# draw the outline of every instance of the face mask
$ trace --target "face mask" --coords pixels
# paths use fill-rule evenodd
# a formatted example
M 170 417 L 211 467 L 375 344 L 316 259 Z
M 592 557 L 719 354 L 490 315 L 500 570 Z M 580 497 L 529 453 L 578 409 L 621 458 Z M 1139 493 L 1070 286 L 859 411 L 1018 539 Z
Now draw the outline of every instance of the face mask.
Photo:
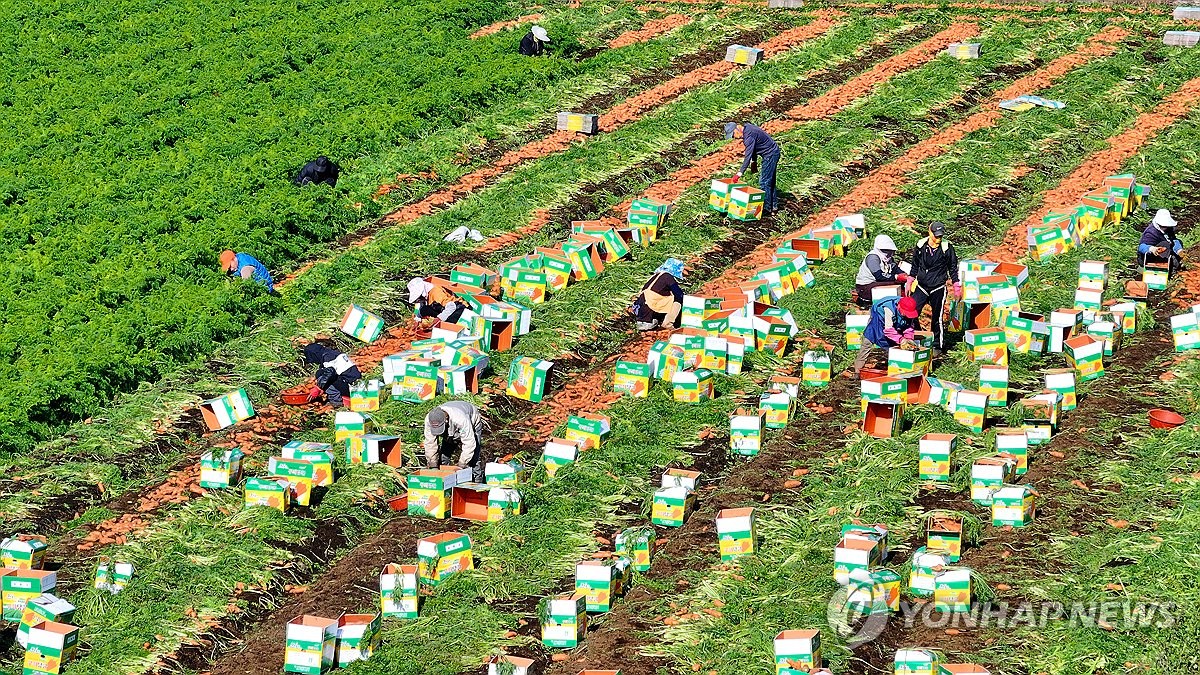
M 939 245 L 942 238 L 930 233 L 929 236 L 929 243 L 934 246 Z

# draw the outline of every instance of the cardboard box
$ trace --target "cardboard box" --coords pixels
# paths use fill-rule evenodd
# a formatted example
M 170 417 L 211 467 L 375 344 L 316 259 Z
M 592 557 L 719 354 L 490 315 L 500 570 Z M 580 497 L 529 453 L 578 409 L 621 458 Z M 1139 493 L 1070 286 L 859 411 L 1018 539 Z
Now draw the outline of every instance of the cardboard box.
M 731 452 L 738 455 L 753 457 L 757 455 L 761 450 L 766 427 L 766 419 L 767 411 L 762 409 L 755 411 L 744 408 L 738 408 L 730 418 L 730 444 Z
M 372 428 L 370 416 L 360 413 L 348 411 L 338 411 L 335 415 L 334 428 L 334 443 L 343 443 L 350 440 L 357 441 L 370 432 Z
M 1024 475 L 1028 469 L 1028 456 L 1029 440 L 1025 429 L 1009 428 L 1002 428 L 997 430 L 995 442 L 997 453 L 1011 455 L 1017 460 L 1013 472 L 1017 476 Z
M 913 552 L 908 586 L 910 594 L 917 597 L 931 597 L 934 592 L 934 581 L 937 571 L 951 564 L 950 555 L 947 551 L 932 549 L 922 546 Z
M 527 481 L 527 472 L 523 464 L 515 459 L 505 462 L 489 462 L 485 464 L 485 481 L 488 485 L 513 487 Z
M 869 435 L 879 438 L 888 438 L 896 436 L 901 433 L 903 426 L 904 404 L 893 400 L 879 399 L 869 401 L 863 417 L 863 431 Z
M 727 562 L 741 556 L 756 553 L 757 545 L 754 508 L 749 508 L 722 509 L 716 515 L 716 525 L 720 549 L 721 561 Z
M 1142 274 L 1141 281 L 1151 290 L 1166 290 L 1169 282 L 1169 265 L 1160 265 L 1152 263 L 1148 263 L 1142 269 Z
M 711 400 L 713 396 L 713 389 L 712 372 L 706 369 L 700 369 L 693 371 L 677 371 L 671 379 L 673 396 L 675 401 L 686 403 L 696 403 Z
M 894 660 L 893 669 L 893 675 L 939 675 L 940 658 L 937 652 L 933 650 L 920 648 L 905 648 L 897 650 Z
M 1192 312 L 1188 312 L 1183 314 L 1175 315 L 1170 318 L 1174 350 L 1180 352 L 1200 348 L 1200 316 Z
M 611 609 L 613 601 L 623 595 L 625 588 L 624 584 L 631 560 L 621 557 L 613 559 L 583 561 L 577 564 L 575 576 L 575 591 L 585 593 L 586 612 L 606 613 Z
M 957 438 L 956 434 L 927 433 L 919 440 L 919 479 L 938 482 L 949 482 L 952 461 L 956 450 Z
M 723 372 L 727 370 L 728 350 L 728 340 L 723 337 L 714 337 L 710 336 L 704 338 L 703 342 L 704 346 L 703 353 L 699 364 L 700 368 L 718 372 Z
M 918 403 L 942 406 L 952 413 L 957 393 L 965 388 L 960 384 L 937 378 L 926 377 L 919 392 L 919 398 Z
M 382 383 L 378 380 L 371 380 L 350 385 L 349 408 L 354 411 L 361 412 L 370 412 L 378 410 L 380 405 L 381 393 L 380 388 Z
M 241 463 L 245 453 L 235 448 L 222 451 L 207 451 L 201 457 L 201 469 L 199 485 L 207 489 L 221 489 L 235 486 L 241 481 Z
M 958 391 L 955 396 L 953 413 L 955 421 L 976 433 L 981 433 L 985 424 L 989 399 L 988 394 L 977 391 L 964 390 Z
M 780 391 L 786 393 L 792 398 L 797 398 L 800 394 L 802 379 L 795 377 L 779 375 L 772 375 L 768 380 L 768 390 Z
M 274 508 L 286 513 L 291 505 L 291 488 L 289 480 L 276 478 L 248 478 L 245 485 L 244 502 L 245 507 L 262 506 Z
M 114 561 L 107 557 L 100 557 L 94 577 L 93 587 L 100 590 L 106 590 L 114 595 L 120 592 L 131 582 L 135 569 L 131 563 Z
M 998 527 L 1006 526 L 1023 527 L 1032 522 L 1034 516 L 1036 491 L 1029 485 L 1015 485 L 1005 484 L 992 493 L 992 525 Z
M 21 570 L 35 570 L 42 569 L 46 551 L 48 547 L 46 536 L 22 534 L 0 540 L 0 567 Z
M 381 645 L 381 616 L 377 614 L 343 614 L 338 621 L 336 637 L 336 665 L 340 668 L 356 661 L 367 661 Z
M 856 570 L 849 575 L 847 587 L 848 593 L 846 603 L 848 609 L 860 615 L 885 614 L 898 611 L 899 603 L 901 579 L 899 575 L 889 569 L 880 569 L 872 571 Z
M 614 549 L 617 555 L 627 558 L 631 561 L 632 569 L 641 572 L 649 571 L 655 549 L 656 534 L 653 528 L 648 526 L 627 528 L 617 533 L 614 542 Z
M 743 65 L 754 65 L 762 59 L 763 53 L 762 49 L 735 44 L 728 47 L 726 52 L 725 61 Z
M 664 341 L 657 341 L 648 352 L 647 361 L 655 378 L 670 382 L 674 376 L 684 365 L 686 355 L 683 347 Z
M 704 346 L 705 336 L 699 329 L 682 329 L 672 333 L 669 339 L 670 343 L 683 348 L 682 370 L 694 369 L 699 367 L 704 355 Z
M 755 187 L 739 186 L 731 189 L 727 213 L 729 217 L 737 220 L 746 221 L 760 220 L 763 214 L 765 196 L 765 192 Z
M 945 612 L 966 612 L 970 611 L 972 595 L 971 588 L 971 570 L 966 568 L 952 568 L 945 568 L 935 574 L 933 601 L 935 610 Z
M 585 281 L 598 277 L 605 269 L 601 253 L 603 245 L 603 240 L 589 235 L 575 234 L 561 246 L 571 260 L 575 281 Z M 656 228 L 659 219 L 657 214 L 650 214 Z M 636 221 L 635 215 L 639 212 L 631 211 L 629 217 L 631 222 Z
M 889 543 L 890 532 L 884 524 L 863 524 L 858 521 L 854 521 L 842 525 L 841 532 L 843 538 L 859 539 L 873 542 L 877 547 L 880 560 L 886 559 L 890 552 Z
M 340 323 L 340 328 L 342 332 L 361 341 L 368 343 L 373 342 L 381 334 L 384 324 L 383 319 L 357 305 L 352 304 L 346 311 Z
M 1064 353 L 1070 366 L 1076 370 L 1078 382 L 1084 382 L 1099 378 L 1104 375 L 1104 365 L 1103 361 L 1104 341 L 1089 335 L 1081 335 L 1064 341 Z
M 553 362 L 525 357 L 515 359 L 511 364 L 508 376 L 507 394 L 517 398 L 534 402 L 540 402 L 544 397 L 548 389 L 551 370 L 554 366 Z
M 338 627 L 339 620 L 309 615 L 302 615 L 292 620 L 287 624 L 285 636 L 285 649 L 284 672 L 301 673 L 309 675 L 320 675 L 333 669 L 335 665 Z
M 1030 446 L 1039 445 L 1049 442 L 1057 426 L 1059 417 L 1061 413 L 1061 395 L 1056 392 L 1051 391 L 1021 400 L 1025 411 L 1022 427 L 1026 434 Z
M 399 383 L 393 385 L 392 394 L 392 399 L 413 402 L 432 401 L 440 391 L 440 362 L 433 359 L 415 359 L 407 362 L 404 367 L 404 374 Z
M 72 660 L 78 645 L 80 629 L 72 625 L 50 621 L 40 621 L 31 626 L 28 631 L 26 650 L 23 661 L 23 675 L 36 675 L 41 673 L 55 675 L 63 672 L 63 667 Z
M 309 506 L 311 499 L 315 476 L 315 468 L 311 463 L 304 460 L 294 460 L 277 457 L 270 457 L 268 463 L 268 478 L 278 478 L 287 481 L 289 485 L 291 503 L 302 506 Z
M 76 610 L 74 605 L 52 594 L 45 593 L 27 601 L 26 605 L 17 628 L 16 640 L 23 647 L 27 647 L 29 631 L 32 626 L 44 621 L 63 623 L 69 623 L 72 619 Z
M 692 491 L 682 487 L 674 487 L 670 488 L 661 488 L 653 494 L 651 523 L 667 527 L 681 527 L 696 505 L 696 497 Z
M 621 392 L 637 398 L 647 397 L 650 387 L 650 381 L 653 374 L 653 370 L 651 364 L 626 361 L 616 361 L 613 382 L 613 391 Z
M 775 669 L 776 675 L 808 675 L 809 671 L 822 665 L 820 638 L 820 630 L 786 630 L 777 634 L 774 639 Z
M 1044 316 L 1025 312 L 1012 312 L 1006 316 L 1003 325 L 1006 342 L 1010 351 L 1021 353 L 1041 353 L 1045 348 L 1045 336 L 1049 335 Z
M 611 433 L 611 421 L 607 416 L 591 413 L 581 413 L 569 417 L 564 438 L 568 440 L 581 440 L 581 450 L 598 449 Z
M 1108 279 L 1108 263 L 1100 261 L 1088 261 L 1080 261 L 1077 288 L 1082 289 L 1104 292 L 1106 288 Z
M 889 376 L 903 375 L 909 373 L 927 373 L 931 364 L 932 354 L 930 349 L 923 348 L 913 350 L 897 347 L 893 347 L 888 350 L 888 367 L 887 372 Z
M 1062 396 L 1061 410 L 1065 412 L 1075 409 L 1077 401 L 1075 370 L 1071 368 L 1053 369 L 1045 371 L 1045 385 L 1047 389 L 1054 391 Z
M 586 593 L 576 592 L 545 599 L 546 606 L 542 618 L 542 644 L 549 648 L 561 648 L 570 649 L 576 647 L 586 634 L 587 626 Z
M 941 675 L 990 675 L 990 671 L 980 665 L 967 663 L 965 664 L 959 664 L 943 663 L 941 666 Z
M 200 407 L 203 418 L 207 427 L 212 431 L 216 431 L 226 428 L 255 415 L 254 407 L 244 389 L 239 388 L 235 391 L 214 399 L 203 401 Z
M 1121 325 L 1122 330 L 1125 335 L 1130 335 L 1136 332 L 1137 326 L 1137 304 L 1134 302 L 1122 302 L 1111 305 L 1108 309 L 1112 313 L 1113 319 Z
M 929 550 L 944 551 L 949 562 L 957 562 L 961 558 L 963 539 L 963 516 L 953 513 L 936 511 L 929 514 L 926 520 L 926 545 Z
M 483 289 L 489 289 L 498 279 L 498 274 L 493 270 L 471 263 L 463 263 L 451 269 L 450 276 L 450 281 L 456 283 Z
M 536 664 L 535 660 L 505 654 L 491 656 L 488 665 L 488 671 L 487 675 L 529 675 L 531 668 Z
M 970 329 L 965 332 L 965 341 L 967 345 L 969 360 L 985 363 L 1008 366 L 1008 352 L 1005 331 L 1000 328 Z
M 993 492 L 1015 477 L 1016 458 L 1009 455 L 998 455 L 978 459 L 972 464 L 971 477 L 971 500 L 980 505 L 991 506 Z
M 438 389 L 452 396 L 461 396 L 479 392 L 479 369 L 473 365 L 444 365 L 438 367 Z
M 1073 308 L 1080 310 L 1096 312 L 1102 308 L 1103 291 L 1084 289 L 1076 289 Z
M 573 464 L 577 460 L 578 454 L 582 449 L 580 442 L 554 437 L 547 440 L 543 453 L 542 461 L 548 477 L 553 478 L 563 467 Z
M 407 513 L 411 516 L 428 517 L 443 520 L 449 516 L 453 489 L 457 484 L 470 482 L 472 469 L 440 469 L 421 469 L 409 474 L 406 479 L 408 500 Z
M 519 515 L 524 511 L 520 492 L 514 488 L 494 486 L 483 483 L 462 482 L 457 484 L 452 488 L 450 517 L 460 519 L 481 522 L 494 522 L 499 521 L 510 515 Z
M 559 112 L 556 117 L 556 130 L 563 131 L 570 131 L 590 135 L 595 134 L 598 130 L 598 116 L 594 114 L 588 114 L 569 112 Z
M 660 479 L 660 488 L 668 488 L 681 487 L 691 491 L 695 491 L 701 480 L 701 473 L 697 471 L 688 470 L 680 468 L 668 468 L 662 475 Z
M 764 424 L 766 429 L 781 429 L 786 428 L 790 420 L 790 416 L 793 410 L 794 400 L 787 392 L 775 390 L 768 390 L 760 395 L 759 410 L 764 416 Z
M 419 617 L 420 599 L 417 565 L 403 565 L 389 562 L 382 570 L 379 580 L 382 616 L 388 618 L 414 619 Z
M 848 585 L 851 573 L 858 571 L 867 571 L 882 561 L 879 542 L 861 538 L 843 536 L 834 549 L 834 578 L 840 585 Z
M 435 586 L 456 573 L 474 569 L 470 536 L 455 532 L 447 532 L 418 540 L 417 550 L 418 562 L 418 583 L 429 586 Z
M 817 387 L 828 387 L 832 376 L 832 364 L 830 354 L 825 351 L 816 351 L 810 350 L 805 353 L 803 361 L 802 371 L 803 381 L 806 386 Z
M 731 179 L 713 179 L 710 185 L 709 206 L 715 210 L 723 213 L 728 210 L 730 196 L 733 188 L 743 186 L 748 187 L 748 185 Z
M 983 364 L 980 370 L 980 381 L 979 392 L 988 394 L 990 407 L 1007 407 L 1008 387 L 1008 380 L 1009 372 L 1007 366 L 1002 366 Z
M 907 380 L 888 376 L 864 379 L 860 383 L 860 394 L 861 408 L 865 414 L 868 402 L 875 400 L 891 400 L 906 403 L 908 386 Z

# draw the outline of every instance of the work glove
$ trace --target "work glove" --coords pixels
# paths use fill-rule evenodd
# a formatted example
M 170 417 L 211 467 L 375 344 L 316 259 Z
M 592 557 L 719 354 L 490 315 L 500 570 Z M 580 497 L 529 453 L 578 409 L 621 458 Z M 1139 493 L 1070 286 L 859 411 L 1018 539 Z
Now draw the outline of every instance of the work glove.
M 907 274 L 902 273 L 895 276 L 898 283 L 904 284 L 908 282 L 910 278 Z
M 902 336 L 904 340 L 911 341 L 915 340 L 915 329 L 909 328 L 904 332 Z
M 1166 251 L 1166 247 L 1158 246 L 1160 247 L 1155 247 L 1153 250 L 1156 255 L 1160 256 L 1164 255 Z
M 309 389 L 308 394 L 311 399 L 315 400 L 321 397 L 323 393 L 322 389 L 314 385 Z
M 742 173 L 738 173 L 733 176 L 734 183 L 735 182 L 741 182 L 742 177 Z
M 961 282 L 954 282 L 953 287 L 953 294 L 956 300 L 961 300 L 963 296 L 963 292 Z

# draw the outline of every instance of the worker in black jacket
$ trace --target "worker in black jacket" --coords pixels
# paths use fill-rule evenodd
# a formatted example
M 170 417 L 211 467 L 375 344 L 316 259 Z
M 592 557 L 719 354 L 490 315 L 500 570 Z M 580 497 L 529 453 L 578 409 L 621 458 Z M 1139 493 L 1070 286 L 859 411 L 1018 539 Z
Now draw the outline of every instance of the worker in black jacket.
M 947 282 L 952 280 L 955 297 L 961 300 L 962 288 L 959 277 L 957 256 L 952 244 L 944 239 L 945 227 L 943 223 L 936 221 L 929 226 L 928 237 L 918 241 L 912 258 L 910 276 L 917 281 L 912 297 L 916 300 L 919 313 L 927 303 L 932 311 L 932 330 L 934 334 L 934 357 L 940 356 L 945 348 L 945 322 L 943 312 L 947 291 Z
M 313 184 L 325 184 L 335 188 L 340 172 L 340 167 L 323 155 L 306 164 L 294 179 L 295 184 L 302 186 Z
M 529 56 L 539 56 L 543 54 L 546 45 L 551 41 L 546 30 L 540 26 L 534 25 L 528 33 L 523 38 L 519 46 L 519 54 Z

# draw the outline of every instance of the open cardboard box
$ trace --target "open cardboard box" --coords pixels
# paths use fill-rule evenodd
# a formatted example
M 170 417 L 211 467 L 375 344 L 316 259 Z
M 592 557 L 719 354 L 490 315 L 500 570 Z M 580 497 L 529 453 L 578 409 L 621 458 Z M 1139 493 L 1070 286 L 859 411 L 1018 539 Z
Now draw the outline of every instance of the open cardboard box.
M 904 404 L 896 401 L 880 399 L 868 402 L 864 415 L 863 428 L 864 432 L 877 438 L 888 438 L 898 435 L 902 428 L 904 409 Z

